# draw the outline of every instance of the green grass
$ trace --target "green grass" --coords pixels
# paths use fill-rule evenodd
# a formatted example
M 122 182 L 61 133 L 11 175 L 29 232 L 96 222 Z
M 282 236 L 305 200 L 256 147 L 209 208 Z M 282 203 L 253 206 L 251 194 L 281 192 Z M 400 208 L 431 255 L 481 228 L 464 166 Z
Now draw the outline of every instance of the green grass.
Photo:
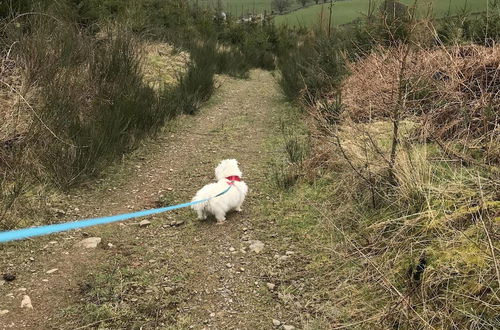
M 447 15 L 449 10 L 452 15 L 458 12 L 467 4 L 467 10 L 473 12 L 484 11 L 487 7 L 487 0 L 477 0 L 473 1 L 461 0 L 452 0 L 451 5 L 449 0 L 418 0 L 420 14 L 424 15 L 427 11 L 429 7 L 432 9 L 431 16 L 439 18 Z M 278 25 L 285 24 L 296 26 L 300 25 L 309 26 L 316 24 L 320 22 L 321 12 L 323 9 L 323 21 L 325 24 L 328 20 L 329 8 L 329 4 L 311 6 L 285 15 L 275 17 L 274 20 Z M 332 21 L 334 25 L 340 25 L 348 23 L 368 12 L 368 0 L 347 0 L 337 2 L 333 8 Z M 410 5 L 414 4 L 414 0 L 401 0 L 400 2 Z
M 284 284 L 298 277 L 306 280 L 305 290 L 293 294 L 301 296 L 299 301 L 316 301 L 311 307 L 313 317 L 305 321 L 304 329 L 321 329 L 333 324 L 339 326 L 364 322 L 364 328 L 402 328 L 412 329 L 425 328 L 422 322 L 429 322 L 433 328 L 449 328 L 450 322 L 461 328 L 472 328 L 476 321 L 479 327 L 490 328 L 496 321 L 495 310 L 482 303 L 495 298 L 489 294 L 497 289 L 496 279 L 492 275 L 493 268 L 484 229 L 494 225 L 493 218 L 500 208 L 500 203 L 492 200 L 494 193 L 484 182 L 484 202 L 479 206 L 471 206 L 471 201 L 482 199 L 479 187 L 475 181 L 477 168 L 468 169 L 439 160 L 443 157 L 433 145 L 423 144 L 412 149 L 412 162 L 400 162 L 401 171 L 398 175 L 402 183 L 384 206 L 373 209 L 369 204 L 368 190 L 347 164 L 335 166 L 311 179 L 306 177 L 307 167 L 292 188 L 280 191 L 270 179 L 266 188 L 273 199 L 262 204 L 262 212 L 268 221 L 275 221 L 279 226 L 280 236 L 297 239 L 296 247 L 307 259 L 301 267 L 281 275 L 279 281 Z M 267 142 L 273 146 L 284 146 L 273 157 L 287 159 L 286 138 L 278 133 Z M 280 120 L 298 132 L 305 128 L 300 116 L 295 116 L 292 112 Z M 412 309 L 409 314 L 391 288 L 395 288 L 412 299 Z M 419 181 L 417 176 L 406 176 L 417 173 L 429 174 L 428 178 Z M 418 190 L 424 192 L 425 203 L 421 203 L 419 194 L 407 194 Z M 334 154 L 331 159 L 342 160 L 341 154 Z M 377 139 L 386 139 L 385 134 L 375 135 Z

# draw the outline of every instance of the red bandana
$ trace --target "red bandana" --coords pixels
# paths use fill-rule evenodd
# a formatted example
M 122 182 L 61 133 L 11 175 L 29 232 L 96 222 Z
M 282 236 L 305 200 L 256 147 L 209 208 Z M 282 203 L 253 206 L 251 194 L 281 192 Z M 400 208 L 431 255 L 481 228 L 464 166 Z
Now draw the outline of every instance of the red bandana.
M 228 180 L 229 180 L 231 181 L 227 183 L 230 184 L 230 185 L 234 183 L 234 181 L 241 181 L 241 178 L 238 176 L 230 176 L 225 178 Z

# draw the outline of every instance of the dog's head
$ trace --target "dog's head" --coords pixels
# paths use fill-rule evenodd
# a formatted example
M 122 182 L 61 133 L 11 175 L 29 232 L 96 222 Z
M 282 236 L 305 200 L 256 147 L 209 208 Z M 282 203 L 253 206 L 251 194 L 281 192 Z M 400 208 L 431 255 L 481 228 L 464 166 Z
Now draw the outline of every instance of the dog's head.
M 215 174 L 216 180 L 220 180 L 230 176 L 236 176 L 240 177 L 242 176 L 242 172 L 240 171 L 238 167 L 238 163 L 236 159 L 227 159 L 222 161 L 221 161 L 219 165 L 217 166 L 215 170 Z

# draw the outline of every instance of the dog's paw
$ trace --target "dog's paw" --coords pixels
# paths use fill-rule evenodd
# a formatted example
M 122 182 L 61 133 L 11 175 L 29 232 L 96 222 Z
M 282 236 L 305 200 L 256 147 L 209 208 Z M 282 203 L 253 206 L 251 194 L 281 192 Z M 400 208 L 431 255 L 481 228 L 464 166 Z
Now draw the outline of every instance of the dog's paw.
M 216 216 L 217 224 L 221 224 L 225 222 L 226 218 L 225 216 Z
M 216 223 L 218 225 L 222 225 L 226 223 L 226 221 L 224 220 L 217 220 Z

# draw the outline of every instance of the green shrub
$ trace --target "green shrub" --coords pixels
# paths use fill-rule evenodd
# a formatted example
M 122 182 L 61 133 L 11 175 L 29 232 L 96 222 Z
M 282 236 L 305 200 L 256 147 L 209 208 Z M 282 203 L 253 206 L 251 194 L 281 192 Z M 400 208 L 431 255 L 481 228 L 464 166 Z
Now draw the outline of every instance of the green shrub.
M 304 100 L 308 103 L 313 103 L 325 93 L 337 88 L 347 73 L 344 63 L 344 58 L 342 54 L 342 41 L 336 32 L 331 37 L 324 34 L 320 34 L 305 40 L 302 45 L 293 50 L 287 54 L 281 56 L 278 63 L 281 74 L 280 85 L 287 97 L 291 99 L 296 99 L 303 91 Z
M 40 107 L 36 131 L 38 148 L 45 151 L 40 153 L 40 158 L 56 183 L 61 186 L 66 187 L 78 181 L 85 175 L 95 173 L 107 163 L 133 147 L 135 142 L 163 122 L 165 118 L 171 116 L 171 110 L 161 101 L 167 92 L 163 91 L 156 93 L 143 82 L 135 43 L 131 35 L 124 30 L 120 30 L 106 39 L 99 41 L 86 35 L 74 26 L 40 17 L 22 23 L 30 26 L 32 32 L 21 35 L 19 42 L 19 55 L 24 66 L 28 83 L 37 85 Z
M 480 45 L 491 46 L 496 43 L 500 42 L 500 1 L 496 0 L 491 0 L 489 6 L 489 11 L 477 16 L 472 15 L 464 9 L 456 16 L 442 20 L 437 30 L 438 40 L 447 45 L 459 43 L 472 42 Z
M 214 90 L 214 75 L 216 71 L 216 65 L 218 54 L 214 44 L 209 42 L 200 45 L 194 45 L 189 48 L 191 57 L 191 63 L 186 74 L 183 76 L 179 77 L 179 85 L 177 89 L 177 101 L 181 112 L 191 114 L 193 114 L 197 112 L 202 102 L 206 101 L 212 94 Z

